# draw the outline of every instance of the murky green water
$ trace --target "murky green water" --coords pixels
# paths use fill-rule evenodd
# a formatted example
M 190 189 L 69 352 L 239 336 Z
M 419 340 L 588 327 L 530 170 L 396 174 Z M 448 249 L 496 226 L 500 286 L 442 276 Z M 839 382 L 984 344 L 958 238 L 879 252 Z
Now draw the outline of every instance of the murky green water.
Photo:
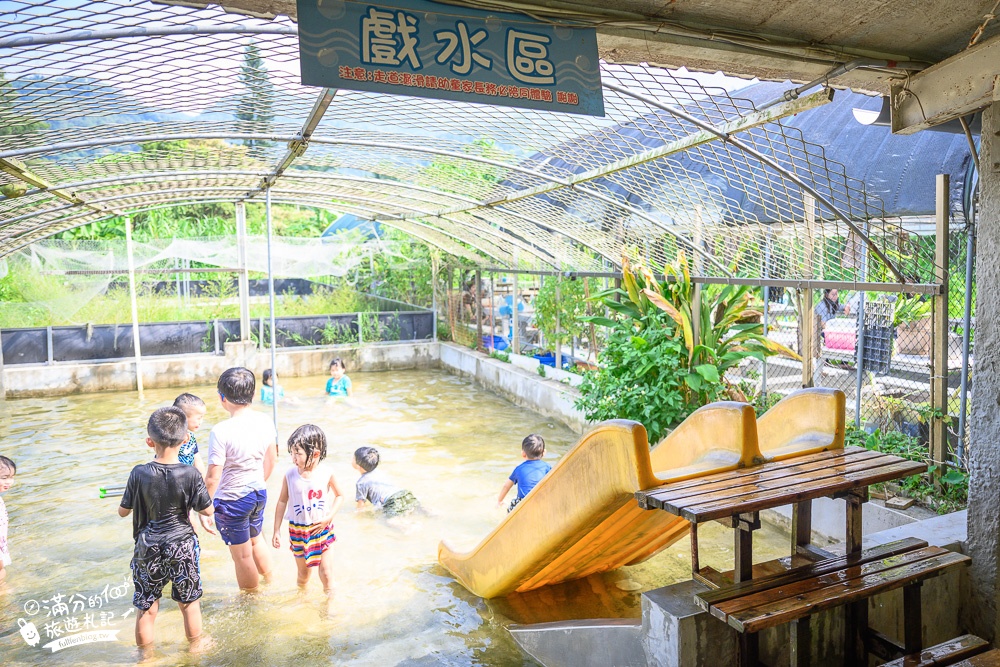
M 336 594 L 329 610 L 315 575 L 305 596 L 296 591 L 294 558 L 284 549 L 272 553 L 277 578 L 257 596 L 239 595 L 228 551 L 219 538 L 201 532 L 204 624 L 215 645 L 201 656 L 188 655 L 178 607 L 165 596 L 157 622 L 157 648 L 152 664 L 249 665 L 530 665 L 504 629 L 510 622 L 639 615 L 639 592 L 622 591 L 636 581 L 645 590 L 689 577 L 686 539 L 645 564 L 539 592 L 488 602 L 471 595 L 435 564 L 438 540 L 471 546 L 504 516 L 494 507 L 497 490 L 520 459 L 519 440 L 530 431 L 544 435 L 553 462 L 578 439 L 569 429 L 528 410 L 520 409 L 462 379 L 435 370 L 353 375 L 355 396 L 350 406 L 322 396 L 326 377 L 296 378 L 283 382 L 287 394 L 300 402 L 279 406 L 282 438 L 303 422 L 315 423 L 326 431 L 330 445 L 328 461 L 349 498 L 336 522 Z M 0 402 L 0 452 L 18 462 L 15 486 L 4 496 L 11 518 L 10 541 L 14 559 L 7 582 L 0 586 L 0 663 L 7 665 L 110 665 L 135 663 L 129 565 L 132 549 L 131 520 L 117 517 L 117 499 L 98 499 L 98 485 L 124 482 L 132 466 L 151 457 L 144 443 L 146 418 L 153 409 L 168 404 L 181 389 L 147 390 L 144 401 L 128 393 Z M 380 447 L 384 469 L 437 515 L 419 519 L 404 533 L 352 508 L 355 474 L 350 465 L 352 451 L 363 444 Z M 732 561 L 729 530 L 708 526 L 702 529 L 702 563 L 724 569 Z M 117 631 L 117 641 L 72 646 L 55 653 L 43 648 L 75 625 L 81 629 Z M 204 456 L 210 426 L 226 416 L 216 402 L 214 387 L 185 387 L 204 398 L 210 407 L 199 437 Z M 764 530 L 757 533 L 757 558 L 784 555 L 786 539 Z M 34 622 L 42 637 L 34 648 L 23 641 L 17 619 Z M 290 458 L 283 448 L 278 469 L 268 484 L 275 499 Z M 271 535 L 273 505 L 265 515 L 265 535 Z

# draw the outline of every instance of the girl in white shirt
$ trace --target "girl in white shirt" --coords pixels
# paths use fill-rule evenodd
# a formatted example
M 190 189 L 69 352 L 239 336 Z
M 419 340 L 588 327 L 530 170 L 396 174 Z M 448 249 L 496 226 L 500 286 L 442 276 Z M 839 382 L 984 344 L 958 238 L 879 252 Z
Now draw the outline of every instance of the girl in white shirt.
M 281 517 L 288 521 L 290 545 L 298 570 L 297 582 L 300 587 L 306 587 L 313 567 L 318 567 L 319 575 L 324 591 L 329 594 L 332 588 L 332 557 L 328 551 L 335 539 L 333 518 L 343 502 L 343 495 L 331 471 L 318 465 L 327 455 L 327 442 L 324 432 L 316 426 L 307 423 L 295 430 L 289 438 L 288 447 L 294 464 L 285 474 L 276 509 L 272 543 L 275 548 L 281 547 Z

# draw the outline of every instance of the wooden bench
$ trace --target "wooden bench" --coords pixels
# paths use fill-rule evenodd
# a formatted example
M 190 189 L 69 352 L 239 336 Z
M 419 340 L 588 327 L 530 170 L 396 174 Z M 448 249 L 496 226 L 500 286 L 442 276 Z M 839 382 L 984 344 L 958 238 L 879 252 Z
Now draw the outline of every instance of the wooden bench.
M 712 615 L 724 621 L 739 632 L 738 662 L 741 666 L 754 667 L 758 664 L 758 632 L 787 623 L 791 624 L 791 663 L 793 667 L 810 664 L 809 616 L 819 612 L 845 605 L 845 665 L 867 664 L 868 652 L 886 660 L 921 652 L 921 621 L 920 588 L 922 582 L 970 560 L 967 556 L 930 546 L 922 540 L 906 539 L 848 555 L 821 561 L 782 573 L 746 581 L 695 596 L 695 602 Z M 868 599 L 878 594 L 903 587 L 904 601 L 904 638 L 901 644 L 868 628 Z
M 1000 651 L 990 651 L 989 643 L 982 639 L 973 635 L 966 635 L 926 649 L 920 652 L 884 664 L 883 667 L 942 667 L 959 664 L 966 665 L 965 659 L 982 654 L 994 654 L 991 658 L 984 656 L 985 662 L 981 662 L 982 665 L 1000 665 Z
M 1000 667 L 1000 650 L 992 650 L 987 652 L 971 657 L 960 662 L 954 663 L 954 667 Z

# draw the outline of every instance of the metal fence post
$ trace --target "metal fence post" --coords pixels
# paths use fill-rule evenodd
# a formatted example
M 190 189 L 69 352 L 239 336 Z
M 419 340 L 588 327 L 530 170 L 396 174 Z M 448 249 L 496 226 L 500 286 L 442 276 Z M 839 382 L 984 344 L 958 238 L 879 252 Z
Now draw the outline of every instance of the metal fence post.
M 962 367 L 960 394 L 959 428 L 956 455 L 958 464 L 964 468 L 966 433 L 966 426 L 968 407 L 968 388 L 971 339 L 972 286 L 974 278 L 975 227 L 971 220 L 967 227 L 965 286 L 963 318 Z
M 858 311 L 856 315 L 857 319 L 857 330 L 856 334 L 857 350 L 855 387 L 855 427 L 860 429 L 862 425 L 861 418 L 861 398 L 864 376 L 865 317 L 866 294 L 863 289 L 859 293 Z M 867 282 L 867 269 L 868 249 L 867 244 L 862 244 L 860 268 L 863 282 Z M 869 226 L 865 225 L 864 230 L 867 235 Z
M 5 400 L 6 398 L 6 393 L 5 374 L 3 354 L 2 335 L 2 330 L 0 330 L 0 401 Z
M 141 399 L 143 395 L 143 386 L 140 339 L 138 320 L 137 300 L 135 283 L 134 258 L 132 239 L 132 225 L 130 216 L 125 216 L 124 220 L 125 224 L 129 287 L 131 306 L 133 341 L 135 360 L 135 370 L 137 391 Z M 51 327 L 50 329 L 50 362 L 51 360 Z
M 556 369 L 562 370 L 562 347 L 560 329 L 561 291 L 560 292 L 561 277 L 556 277 L 555 296 L 555 308 L 554 306 L 555 318 L 554 336 L 555 356 L 554 361 Z
M 432 294 L 432 313 L 433 311 L 432 326 L 433 330 L 432 335 L 432 340 L 438 341 L 437 323 L 438 317 L 437 285 L 438 273 L 438 262 L 437 257 L 432 255 L 431 258 L 431 264 L 432 274 L 431 278 Z
M 249 286 L 248 280 L 247 257 L 247 236 L 245 203 L 236 201 L 235 208 L 238 266 L 238 282 L 240 313 L 240 340 L 246 343 L 250 338 Z
M 948 338 L 949 320 L 948 316 L 949 220 L 949 175 L 938 174 L 936 184 L 936 243 L 935 262 L 936 280 L 941 287 L 941 293 L 933 296 L 931 360 L 932 373 L 931 388 L 931 407 L 933 411 L 930 420 L 930 457 L 938 465 L 934 476 L 939 479 L 948 463 L 948 431 L 947 427 L 948 407 L 947 385 L 948 365 Z
M 475 310 L 477 323 L 476 325 L 477 333 L 477 339 L 476 348 L 479 352 L 483 350 L 483 335 L 482 322 L 483 318 L 482 305 L 482 280 L 481 271 L 478 267 L 475 272 L 476 287 L 475 291 L 476 299 L 476 306 Z
M 214 319 L 212 324 L 214 337 L 214 354 L 219 357 L 220 354 L 220 338 L 219 323 L 218 319 Z
M 513 256 L 514 270 L 512 274 L 512 289 L 511 340 L 512 352 L 516 354 L 520 354 L 519 318 L 518 313 L 519 300 L 518 289 L 518 275 L 517 270 L 518 266 L 517 249 L 515 248 L 513 252 Z
M 277 391 L 279 374 L 276 363 L 276 342 L 274 282 L 272 260 L 272 221 L 271 190 L 269 185 L 265 191 L 265 206 L 268 285 L 269 307 L 271 338 L 270 344 L 272 377 L 275 390 L 275 398 L 272 402 L 272 414 L 275 430 L 278 434 L 278 408 Z
M 54 361 L 53 344 L 53 337 L 52 326 L 50 325 L 46 327 L 46 338 L 47 358 L 46 365 L 52 365 Z

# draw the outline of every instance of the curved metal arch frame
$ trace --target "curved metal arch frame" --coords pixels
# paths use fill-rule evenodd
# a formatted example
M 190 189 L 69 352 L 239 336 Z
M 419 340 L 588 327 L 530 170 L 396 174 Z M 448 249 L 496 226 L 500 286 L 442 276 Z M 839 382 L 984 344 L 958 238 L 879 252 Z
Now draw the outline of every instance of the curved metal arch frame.
M 45 227 L 39 228 L 23 235 L 0 237 L 0 256 L 13 252 L 39 239 L 61 231 L 111 217 L 91 210 L 74 217 L 78 218 L 88 216 L 93 217 L 77 225 L 61 227 L 61 223 L 68 219 L 57 220 Z M 506 232 L 487 226 L 493 233 L 489 234 L 534 256 L 544 263 L 558 269 L 558 258 L 544 256 L 539 249 L 534 248 Z M 216 186 L 214 187 L 171 189 L 163 192 L 167 194 L 231 191 L 238 193 L 245 192 L 245 188 L 238 186 Z M 424 224 L 423 226 L 467 244 L 479 251 L 500 261 L 505 260 L 489 252 L 473 241 L 477 236 L 468 237 L 451 234 L 447 231 Z M 144 197 L 151 198 L 154 194 L 147 191 L 145 195 L 141 192 L 127 193 L 91 200 L 94 204 Z M 272 195 L 294 203 L 296 195 L 300 201 L 302 193 L 289 192 L 276 188 L 272 188 Z M 476 231 L 485 231 L 466 222 L 452 219 L 448 217 L 429 215 L 425 217 L 439 217 L 460 226 Z M 60 226 L 59 230 L 46 232 L 37 238 L 30 238 L 21 242 L 15 239 L 24 239 L 54 226 Z M 382 201 L 353 197 L 346 198 L 361 203 L 385 204 Z M 370 216 L 373 210 L 361 207 L 357 209 Z M 135 210 L 144 210 L 144 206 L 140 203 L 137 207 L 127 207 Z M 310 194 L 315 197 L 331 197 L 323 193 Z M 412 207 L 403 207 L 415 211 L 419 210 Z M 378 220 L 389 225 L 389 220 Z M 233 201 L 239 198 L 235 197 L 224 201 Z M 187 200 L 181 199 L 177 203 L 182 203 Z M 64 208 L 77 208 L 77 206 L 70 206 Z M 337 195 L 343 199 L 344 195 Z
M 602 194 L 588 186 L 572 183 L 566 180 L 531 169 L 482 157 L 425 147 L 403 146 L 388 143 L 319 137 L 312 136 L 309 144 L 354 146 L 364 148 L 380 148 L 441 156 L 483 164 L 509 170 L 538 179 L 560 184 L 564 190 L 582 193 L 628 213 L 653 225 L 670 235 L 714 266 L 724 275 L 730 275 L 730 271 L 713 257 L 684 236 L 664 225 L 660 221 L 637 208 Z M 169 141 L 195 139 L 219 139 L 288 142 L 301 141 L 301 136 L 246 133 L 177 133 L 162 135 L 132 135 L 110 139 L 102 139 L 71 142 L 0 152 L 0 158 L 18 158 L 27 156 L 117 145 L 124 145 L 155 141 Z M 446 209 L 437 214 L 464 211 L 470 207 L 462 207 L 456 210 Z M 493 207 L 486 201 L 480 201 L 479 209 L 488 209 Z M 583 243 L 594 252 L 604 256 L 599 250 Z

